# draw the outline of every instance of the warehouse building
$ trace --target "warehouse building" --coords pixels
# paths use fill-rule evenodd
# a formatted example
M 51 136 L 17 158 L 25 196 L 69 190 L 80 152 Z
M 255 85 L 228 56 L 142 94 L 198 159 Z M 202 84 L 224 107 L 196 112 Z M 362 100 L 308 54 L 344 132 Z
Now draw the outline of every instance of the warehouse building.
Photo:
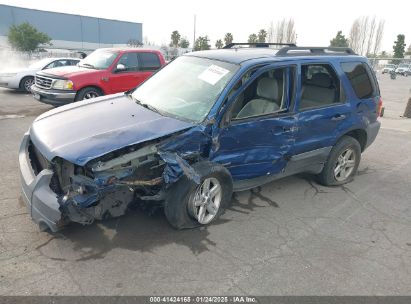
M 10 26 L 28 22 L 40 31 L 45 33 L 52 38 L 52 46 L 47 48 L 77 50 L 92 50 L 102 47 L 123 46 L 127 44 L 130 40 L 142 42 L 142 24 L 138 23 L 106 19 L 69 14 L 29 9 L 5 5 L 0 5 L 0 46 L 4 47 L 7 46 L 7 36 Z

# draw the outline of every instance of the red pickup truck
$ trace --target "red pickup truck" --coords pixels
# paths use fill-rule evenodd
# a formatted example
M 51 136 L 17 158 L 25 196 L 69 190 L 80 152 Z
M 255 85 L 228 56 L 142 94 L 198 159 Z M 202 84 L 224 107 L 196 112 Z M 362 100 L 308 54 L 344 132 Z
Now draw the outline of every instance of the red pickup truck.
M 164 65 L 165 61 L 161 52 L 155 50 L 133 49 L 116 49 L 98 49 L 92 53 L 75 66 L 55 68 L 38 72 L 35 77 L 35 84 L 31 87 L 31 91 L 34 97 L 41 102 L 57 106 L 81 100 L 93 98 L 104 95 L 127 91 L 137 86 L 145 80 Z

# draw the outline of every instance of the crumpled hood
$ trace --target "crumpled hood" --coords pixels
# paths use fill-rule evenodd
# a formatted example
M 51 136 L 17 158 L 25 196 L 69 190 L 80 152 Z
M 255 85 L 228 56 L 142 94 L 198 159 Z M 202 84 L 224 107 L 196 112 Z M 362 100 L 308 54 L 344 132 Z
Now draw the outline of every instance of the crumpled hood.
M 57 156 L 76 164 L 82 166 L 91 160 L 108 153 L 127 146 L 140 143 L 158 138 L 192 127 L 193 124 L 169 117 L 163 116 L 139 105 L 123 93 L 101 97 L 91 100 L 79 102 L 48 111 L 37 118 L 32 125 L 30 131 L 30 138 L 39 151 L 50 161 Z
M 102 73 L 100 72 L 102 71 L 93 69 L 76 66 L 62 66 L 64 67 L 60 67 L 39 71 L 37 75 L 41 75 L 50 77 L 57 76 L 59 77 L 70 78 L 74 76 L 79 75 L 86 73 L 90 74 L 95 73 Z

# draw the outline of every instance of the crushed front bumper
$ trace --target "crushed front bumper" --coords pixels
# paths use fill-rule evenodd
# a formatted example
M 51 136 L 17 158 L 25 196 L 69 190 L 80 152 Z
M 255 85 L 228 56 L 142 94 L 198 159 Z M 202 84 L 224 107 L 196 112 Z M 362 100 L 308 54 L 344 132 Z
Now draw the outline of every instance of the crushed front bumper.
M 58 231 L 62 226 L 62 217 L 59 209 L 60 207 L 56 193 L 50 188 L 50 182 L 54 172 L 46 168 L 40 172 L 36 176 L 32 167 L 29 154 L 29 135 L 27 132 L 23 138 L 19 152 L 19 162 L 21 182 L 22 194 L 23 199 L 34 222 L 39 225 L 40 229 L 44 230 L 48 228 L 54 232 Z
M 74 102 L 75 100 L 76 95 L 76 91 L 59 90 L 47 89 L 42 89 L 38 87 L 34 84 L 31 88 L 31 92 L 32 92 L 34 98 L 41 102 L 52 105 L 57 106 L 59 106 Z

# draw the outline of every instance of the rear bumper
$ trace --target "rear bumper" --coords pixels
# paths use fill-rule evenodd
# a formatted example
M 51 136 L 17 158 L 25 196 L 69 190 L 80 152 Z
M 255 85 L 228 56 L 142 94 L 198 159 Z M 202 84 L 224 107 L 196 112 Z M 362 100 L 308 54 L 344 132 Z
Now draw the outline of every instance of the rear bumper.
M 29 134 L 26 133 L 21 144 L 19 152 L 19 162 L 22 196 L 32 220 L 42 228 L 49 227 L 54 232 L 58 231 L 63 226 L 61 213 L 59 209 L 60 207 L 57 196 L 52 190 L 49 185 L 54 172 L 48 169 L 43 170 L 36 176 L 33 171 L 30 160 L 28 151 L 29 141 Z
M 34 98 L 41 102 L 48 104 L 54 105 L 55 106 L 59 106 L 74 102 L 76 95 L 76 91 L 54 90 L 51 89 L 49 90 L 42 89 L 34 85 L 30 88 Z
M 367 126 L 366 130 L 367 136 L 367 140 L 365 148 L 369 147 L 375 140 L 380 128 L 381 124 L 379 121 L 375 121 Z

